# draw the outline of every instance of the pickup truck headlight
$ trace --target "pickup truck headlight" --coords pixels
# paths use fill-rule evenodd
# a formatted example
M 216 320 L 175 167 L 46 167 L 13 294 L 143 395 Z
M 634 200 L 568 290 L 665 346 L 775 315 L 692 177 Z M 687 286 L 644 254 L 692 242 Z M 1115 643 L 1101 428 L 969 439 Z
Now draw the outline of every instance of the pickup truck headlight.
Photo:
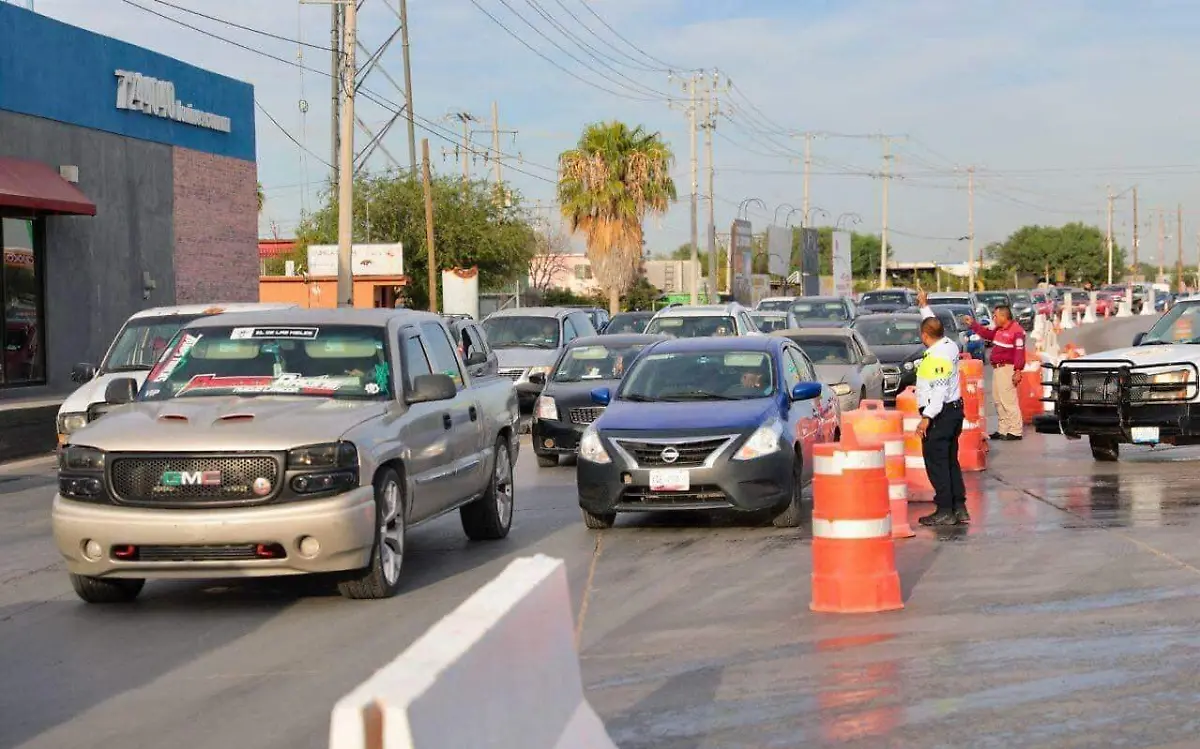
M 755 430 L 734 455 L 734 460 L 749 460 L 772 454 L 780 450 L 780 439 L 782 432 L 782 424 L 778 419 L 774 419 Z
M 287 468 L 293 470 L 304 470 L 341 467 L 346 468 L 358 468 L 358 456 L 356 447 L 350 442 L 336 442 L 295 448 L 289 451 L 287 457 Z
M 579 448 L 579 458 L 597 464 L 608 464 L 612 461 L 599 436 L 597 429 L 592 424 L 584 432 L 581 438 Z
M 832 386 L 832 389 L 835 395 L 840 396 L 845 396 L 850 394 L 851 390 L 851 385 L 844 383 L 837 383 Z
M 87 414 L 82 412 L 60 413 L 57 418 L 57 433 L 61 435 L 69 435 L 76 431 L 85 427 L 88 423 Z
M 105 453 L 95 448 L 82 446 L 69 445 L 59 453 L 59 467 L 61 471 L 84 472 L 103 472 L 105 465 Z
M 534 414 L 535 418 L 547 420 L 558 420 L 558 412 L 556 402 L 553 397 L 543 395 L 538 398 L 535 404 Z
M 1145 399 L 1150 400 L 1178 400 L 1186 396 L 1187 386 L 1191 382 L 1192 372 L 1188 368 L 1157 373 L 1148 378 L 1150 384 L 1159 386 L 1170 385 L 1178 385 L 1175 387 L 1151 390 L 1145 393 Z

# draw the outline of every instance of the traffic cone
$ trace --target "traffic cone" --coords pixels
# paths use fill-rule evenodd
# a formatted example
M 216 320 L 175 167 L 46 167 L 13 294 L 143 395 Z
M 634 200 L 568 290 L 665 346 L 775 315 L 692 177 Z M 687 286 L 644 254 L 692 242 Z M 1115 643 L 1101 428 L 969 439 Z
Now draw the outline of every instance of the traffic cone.
M 898 411 L 887 411 L 882 400 L 865 400 L 860 402 L 859 408 L 842 413 L 842 431 L 861 441 L 874 439 L 878 435 L 903 431 L 902 421 L 903 417 Z
M 813 562 L 811 610 L 820 612 L 843 613 L 873 613 L 904 608 L 899 579 L 896 569 L 885 455 L 883 447 L 865 447 L 854 441 L 849 443 L 823 443 L 814 445 L 812 545 Z

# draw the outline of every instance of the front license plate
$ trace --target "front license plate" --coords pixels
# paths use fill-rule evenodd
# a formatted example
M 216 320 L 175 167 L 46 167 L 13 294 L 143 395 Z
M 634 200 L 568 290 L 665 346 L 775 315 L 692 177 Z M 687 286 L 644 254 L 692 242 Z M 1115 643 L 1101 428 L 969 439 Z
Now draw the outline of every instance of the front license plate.
M 1160 432 L 1159 427 L 1134 427 L 1130 430 L 1133 443 L 1148 443 L 1155 444 L 1159 442 Z
M 650 471 L 649 480 L 651 491 L 688 491 L 690 487 L 690 480 L 689 471 L 685 469 L 658 469 Z

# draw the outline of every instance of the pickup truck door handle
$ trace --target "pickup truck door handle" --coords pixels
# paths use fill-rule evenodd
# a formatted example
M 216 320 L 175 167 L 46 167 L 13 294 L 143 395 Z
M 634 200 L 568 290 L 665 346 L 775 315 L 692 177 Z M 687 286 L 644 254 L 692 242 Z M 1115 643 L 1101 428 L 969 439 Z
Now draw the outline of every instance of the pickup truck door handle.
M 477 421 L 478 416 L 478 412 L 476 407 L 473 405 L 469 407 L 469 414 L 471 422 Z
M 443 422 L 444 428 L 448 430 L 452 428 L 453 422 L 452 416 L 448 413 L 443 413 Z

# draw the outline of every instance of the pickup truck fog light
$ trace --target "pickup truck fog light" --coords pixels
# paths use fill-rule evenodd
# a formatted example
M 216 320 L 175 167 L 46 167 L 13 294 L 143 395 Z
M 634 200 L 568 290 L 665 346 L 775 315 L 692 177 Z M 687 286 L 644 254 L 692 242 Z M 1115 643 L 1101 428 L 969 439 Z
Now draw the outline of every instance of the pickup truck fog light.
M 310 536 L 306 536 L 301 538 L 298 545 L 300 554 L 305 557 L 312 558 L 317 556 L 320 552 L 320 543 L 314 538 Z
M 308 494 L 349 489 L 357 486 L 357 473 L 353 471 L 339 471 L 336 472 L 300 475 L 292 479 L 291 484 L 292 490 L 299 494 Z
M 98 497 L 102 492 L 102 484 L 100 480 L 96 478 L 62 478 L 59 482 L 59 492 L 64 496 L 70 497 L 87 498 Z
M 82 547 L 83 556 L 90 561 L 98 561 L 103 553 L 103 547 L 96 541 L 92 539 L 88 539 L 83 542 Z
M 549 448 L 553 448 L 555 443 L 553 439 L 548 438 L 544 440 L 544 447 Z

